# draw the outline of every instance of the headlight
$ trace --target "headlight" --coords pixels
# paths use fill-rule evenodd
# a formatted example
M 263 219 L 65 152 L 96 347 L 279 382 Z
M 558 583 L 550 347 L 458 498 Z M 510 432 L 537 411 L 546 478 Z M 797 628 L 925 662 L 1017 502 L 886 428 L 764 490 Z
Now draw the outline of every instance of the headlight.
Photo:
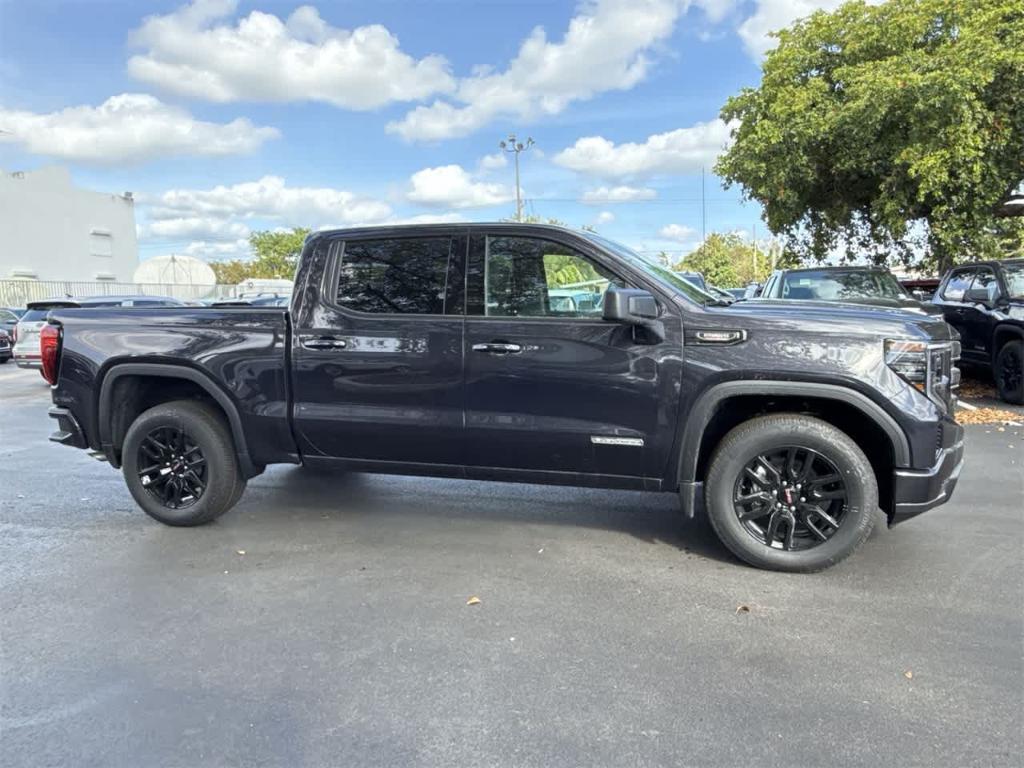
M 930 342 L 911 340 L 888 339 L 884 341 L 885 361 L 890 368 L 933 401 L 944 412 L 951 412 L 953 404 L 952 390 L 959 385 L 960 373 L 953 363 L 960 358 L 960 341 Z

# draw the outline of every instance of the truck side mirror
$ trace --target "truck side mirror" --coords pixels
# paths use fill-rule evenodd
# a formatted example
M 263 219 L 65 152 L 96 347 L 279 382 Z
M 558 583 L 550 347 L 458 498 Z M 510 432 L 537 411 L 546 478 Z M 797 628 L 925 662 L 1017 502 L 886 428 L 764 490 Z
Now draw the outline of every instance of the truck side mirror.
M 965 303 L 980 304 L 987 307 L 991 307 L 993 303 L 987 289 L 983 288 L 971 288 L 966 293 L 964 299 Z
M 634 325 L 648 325 L 658 317 L 658 307 L 656 299 L 650 292 L 640 289 L 621 288 L 611 285 L 605 293 L 603 308 L 603 319 L 607 321 L 624 323 Z

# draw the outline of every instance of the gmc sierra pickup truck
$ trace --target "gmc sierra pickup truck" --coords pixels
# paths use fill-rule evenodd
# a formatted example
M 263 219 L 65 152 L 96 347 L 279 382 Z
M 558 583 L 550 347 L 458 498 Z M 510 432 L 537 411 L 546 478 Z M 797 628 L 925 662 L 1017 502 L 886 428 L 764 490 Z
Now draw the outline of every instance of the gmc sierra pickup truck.
M 953 418 L 959 344 L 946 322 L 918 313 L 835 304 L 803 307 L 790 302 L 725 303 L 620 245 L 593 234 L 546 225 L 474 224 L 368 228 L 316 233 L 304 243 L 290 308 L 54 309 L 41 333 L 41 370 L 52 386 L 54 441 L 93 452 L 120 470 L 141 509 L 164 524 L 187 526 L 209 522 L 236 504 L 248 480 L 276 462 L 317 468 L 674 492 L 688 516 L 704 509 L 722 542 L 739 557 L 758 567 L 791 571 L 818 571 L 848 556 L 867 538 L 880 508 L 893 525 L 949 500 L 962 465 L 963 433 Z M 552 301 L 564 291 L 598 293 L 595 301 Z

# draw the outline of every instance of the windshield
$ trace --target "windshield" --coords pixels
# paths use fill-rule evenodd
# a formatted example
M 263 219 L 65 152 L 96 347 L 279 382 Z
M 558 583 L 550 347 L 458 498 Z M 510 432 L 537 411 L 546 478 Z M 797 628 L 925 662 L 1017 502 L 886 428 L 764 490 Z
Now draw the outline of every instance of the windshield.
M 1004 271 L 1008 293 L 1011 298 L 1018 299 L 1024 299 L 1024 262 L 1011 264 L 1004 264 Z
M 862 298 L 877 298 L 898 299 L 907 298 L 907 293 L 891 273 L 876 270 L 839 271 L 833 270 L 822 270 L 818 271 L 803 271 L 785 274 L 781 294 L 781 298 L 838 301 Z
M 650 262 L 631 249 L 621 244 L 592 233 L 584 232 L 584 236 L 596 244 L 614 253 L 632 266 L 663 285 L 683 295 L 691 301 L 703 305 L 724 303 L 724 301 L 702 290 L 687 280 L 666 268 Z

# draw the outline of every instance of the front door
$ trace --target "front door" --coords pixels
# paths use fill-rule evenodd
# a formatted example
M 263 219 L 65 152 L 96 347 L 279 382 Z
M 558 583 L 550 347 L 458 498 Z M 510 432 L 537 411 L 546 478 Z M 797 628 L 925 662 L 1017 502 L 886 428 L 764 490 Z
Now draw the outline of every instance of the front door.
M 489 468 L 537 473 L 537 479 L 554 480 L 550 473 L 597 474 L 627 478 L 661 476 L 675 429 L 681 352 L 680 325 L 669 316 L 665 338 L 657 338 L 645 329 L 602 321 L 603 295 L 610 284 L 629 285 L 594 251 L 567 240 L 506 234 L 473 235 L 467 263 L 466 332 L 465 336 L 467 461 L 470 477 L 491 474 Z
M 301 449 L 306 456 L 354 460 L 381 464 L 386 462 L 456 466 L 462 464 L 463 330 L 463 283 L 460 267 L 467 242 L 462 230 L 425 236 L 338 240 L 329 245 L 328 267 L 315 312 L 305 314 L 292 334 L 294 423 Z
M 966 301 L 966 295 L 974 278 L 975 268 L 969 267 L 952 272 L 941 288 L 936 301 L 942 307 L 945 320 L 959 332 L 964 358 L 969 361 L 978 357 L 974 342 L 971 336 L 972 325 L 970 321 L 969 311 L 973 308 Z

